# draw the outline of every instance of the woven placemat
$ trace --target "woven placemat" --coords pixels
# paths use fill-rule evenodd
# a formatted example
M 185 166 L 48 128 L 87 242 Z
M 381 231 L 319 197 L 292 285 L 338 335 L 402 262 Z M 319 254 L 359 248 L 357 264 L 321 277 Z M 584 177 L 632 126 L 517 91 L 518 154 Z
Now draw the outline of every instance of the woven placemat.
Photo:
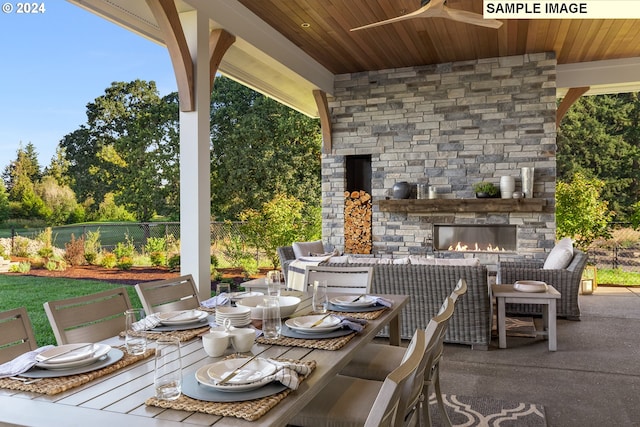
M 294 390 L 288 389 L 276 394 L 257 399 L 239 402 L 211 402 L 194 399 L 182 394 L 177 400 L 171 401 L 160 400 L 154 397 L 147 399 L 145 404 L 149 406 L 154 406 L 167 409 L 172 409 L 204 413 L 213 415 L 234 417 L 243 419 L 249 421 L 254 421 L 258 419 L 266 413 L 286 397 L 286 396 Z M 312 372 L 316 366 L 316 361 L 303 361 L 288 359 L 274 359 L 285 362 L 303 363 L 310 367 Z M 307 377 L 305 376 L 302 381 Z
M 268 339 L 261 336 L 256 339 L 256 342 L 262 344 L 287 346 L 291 346 L 327 350 L 338 350 L 351 340 L 355 336 L 356 332 L 354 332 L 348 335 L 334 338 L 318 339 L 306 339 L 286 337 L 282 336 L 276 339 Z
M 329 310 L 333 313 L 340 316 L 346 317 L 350 317 L 358 319 L 371 320 L 377 319 L 381 315 L 382 315 L 387 308 L 383 308 L 375 311 L 367 312 L 341 312 L 343 311 Z
M 185 342 L 197 337 L 201 334 L 210 330 L 210 326 L 208 325 L 198 328 L 179 331 L 172 331 L 158 332 L 148 331 L 137 333 L 133 333 L 137 336 L 142 336 L 146 334 L 147 339 L 154 340 L 161 338 L 178 338 L 181 342 Z M 124 338 L 125 332 L 123 331 L 118 335 Z
M 54 395 L 87 383 L 93 380 L 118 370 L 155 354 L 155 349 L 148 349 L 144 354 L 138 355 L 129 355 L 123 347 L 124 354 L 123 358 L 113 364 L 103 368 L 85 373 L 67 376 L 48 378 L 44 378 L 31 384 L 25 384 L 24 382 L 7 378 L 0 379 L 0 388 L 39 393 L 49 395 Z

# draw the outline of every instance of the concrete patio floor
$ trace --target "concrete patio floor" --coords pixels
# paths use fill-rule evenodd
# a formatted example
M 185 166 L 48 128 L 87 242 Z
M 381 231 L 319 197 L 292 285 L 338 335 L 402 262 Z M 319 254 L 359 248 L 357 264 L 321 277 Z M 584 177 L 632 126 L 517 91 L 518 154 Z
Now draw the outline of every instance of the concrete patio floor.
M 593 295 L 580 295 L 581 321 L 558 320 L 558 351 L 549 353 L 547 343 L 542 337 L 532 338 L 507 337 L 507 349 L 498 349 L 497 338 L 492 341 L 489 351 L 471 350 L 468 346 L 447 345 L 441 365 L 441 384 L 444 393 L 468 396 L 481 396 L 513 401 L 544 404 L 548 425 L 553 427 L 592 426 L 640 426 L 640 288 L 598 287 Z

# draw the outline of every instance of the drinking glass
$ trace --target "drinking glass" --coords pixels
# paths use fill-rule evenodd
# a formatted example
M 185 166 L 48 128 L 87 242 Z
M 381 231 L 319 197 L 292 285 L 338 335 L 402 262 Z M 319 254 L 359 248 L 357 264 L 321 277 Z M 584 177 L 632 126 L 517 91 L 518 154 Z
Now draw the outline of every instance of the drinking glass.
M 326 313 L 328 308 L 327 284 L 326 280 L 317 280 L 313 282 L 313 294 L 312 303 L 313 311 L 317 313 Z
M 266 276 L 267 292 L 267 296 L 274 296 L 279 297 L 281 290 L 281 276 L 280 271 L 276 270 L 267 272 Z
M 133 328 L 133 324 L 144 319 L 145 317 L 145 313 L 143 309 L 139 308 L 130 309 L 125 312 L 125 318 L 126 322 L 125 331 L 125 345 L 127 352 L 132 355 L 139 355 L 145 353 L 147 346 L 146 331 L 135 331 Z
M 222 304 L 217 304 L 217 306 L 228 307 L 232 306 L 231 305 L 231 287 L 229 283 L 219 283 L 216 288 L 217 294 L 218 297 L 223 294 L 227 297 L 224 303 Z M 220 301 L 219 298 L 218 301 Z
M 155 357 L 154 384 L 157 398 L 163 400 L 175 400 L 181 395 L 182 383 L 181 346 L 179 338 L 175 337 L 161 337 L 157 342 Z
M 274 339 L 279 338 L 281 331 L 281 318 L 279 301 L 279 297 L 275 296 L 269 296 L 264 298 L 264 302 L 262 311 L 263 315 L 262 324 L 262 330 L 265 338 Z

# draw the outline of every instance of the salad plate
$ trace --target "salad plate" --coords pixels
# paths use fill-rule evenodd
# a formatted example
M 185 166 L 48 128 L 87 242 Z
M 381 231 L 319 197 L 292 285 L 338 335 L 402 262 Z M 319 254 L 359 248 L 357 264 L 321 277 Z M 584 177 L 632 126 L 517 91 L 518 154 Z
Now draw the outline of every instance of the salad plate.
M 330 299 L 330 303 L 336 306 L 349 308 L 354 307 L 365 307 L 374 305 L 377 301 L 371 296 L 365 295 L 361 296 L 355 295 L 342 295 Z
M 308 333 L 323 333 L 332 331 L 340 328 L 341 319 L 336 316 L 331 315 L 323 319 L 324 315 L 310 315 L 306 316 L 302 316 L 290 319 L 288 319 L 285 323 L 288 327 L 296 331 Z M 322 322 L 316 326 L 311 326 L 321 319 L 322 319 Z
M 36 356 L 36 366 L 40 368 L 52 370 L 67 369 L 92 364 L 107 354 L 111 350 L 111 346 L 104 344 L 77 343 L 71 344 L 61 345 L 41 353 Z
M 235 358 L 221 361 L 201 367 L 196 372 L 196 380 L 201 384 L 219 391 L 229 392 L 233 392 L 253 390 L 272 382 L 271 376 L 276 370 L 276 366 L 265 359 L 261 358 L 257 358 L 249 362 L 246 366 L 241 366 L 249 360 L 246 358 Z M 236 375 L 223 385 L 218 383 L 239 368 Z
M 156 315 L 162 324 L 170 326 L 175 325 L 181 325 L 198 322 L 204 319 L 208 316 L 208 313 L 203 311 L 197 310 L 192 310 L 170 311 L 167 312 L 156 313 Z

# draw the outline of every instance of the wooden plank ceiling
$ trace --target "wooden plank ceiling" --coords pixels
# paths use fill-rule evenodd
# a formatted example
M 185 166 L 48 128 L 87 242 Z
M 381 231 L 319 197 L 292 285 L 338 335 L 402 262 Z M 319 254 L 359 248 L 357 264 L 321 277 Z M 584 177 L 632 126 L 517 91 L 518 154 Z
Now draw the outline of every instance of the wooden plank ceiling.
M 245 6 L 332 72 L 338 74 L 420 65 L 552 51 L 556 52 L 558 64 L 566 64 L 614 59 L 640 57 L 640 26 L 638 20 L 505 20 L 501 28 L 493 29 L 466 24 L 440 18 L 417 18 L 354 32 L 349 29 L 412 12 L 420 7 L 420 0 L 238 0 Z M 447 7 L 482 13 L 482 0 L 447 0 Z

